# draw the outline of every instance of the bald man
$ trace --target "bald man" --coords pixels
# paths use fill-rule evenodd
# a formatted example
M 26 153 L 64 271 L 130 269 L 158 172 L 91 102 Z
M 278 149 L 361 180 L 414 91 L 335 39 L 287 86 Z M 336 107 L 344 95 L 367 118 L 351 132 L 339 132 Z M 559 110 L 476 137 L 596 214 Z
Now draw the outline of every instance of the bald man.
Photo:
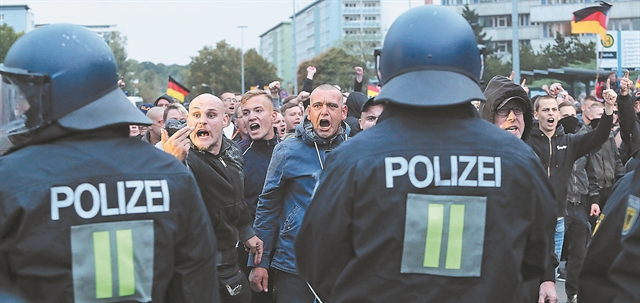
M 275 146 L 267 172 L 262 193 L 258 200 L 254 228 L 259 238 L 265 242 L 265 253 L 261 263 L 249 264 L 255 266 L 250 275 L 251 288 L 256 292 L 269 291 L 269 267 L 275 274 L 275 298 L 277 303 L 294 302 L 313 302 L 314 296 L 306 282 L 297 275 L 296 258 L 293 245 L 312 196 L 313 191 L 327 154 L 347 139 L 350 129 L 346 122 L 347 108 L 343 101 L 341 92 L 332 85 L 324 84 L 319 86 L 311 93 L 308 114 L 300 126 L 296 127 L 295 137 L 284 141 Z
M 238 241 L 244 243 L 246 249 L 254 253 L 255 261 L 260 262 L 262 255 L 262 241 L 256 237 L 252 229 L 252 217 L 243 199 L 243 182 L 242 173 L 243 167 L 240 150 L 234 142 L 223 136 L 222 131 L 229 119 L 225 106 L 220 99 L 210 94 L 202 94 L 193 99 L 190 105 L 187 126 L 168 138 L 166 131 L 162 130 L 163 149 L 172 154 L 181 161 L 185 162 L 195 177 L 212 223 L 215 228 L 216 240 L 218 241 L 217 264 L 221 302 L 251 302 L 251 293 L 247 278 L 240 270 L 235 246 Z
M 153 145 L 155 145 L 161 141 L 162 130 L 164 126 L 164 121 L 163 116 L 165 107 L 152 107 L 147 111 L 146 115 L 153 123 L 145 134 L 141 139 L 146 142 L 148 142 Z

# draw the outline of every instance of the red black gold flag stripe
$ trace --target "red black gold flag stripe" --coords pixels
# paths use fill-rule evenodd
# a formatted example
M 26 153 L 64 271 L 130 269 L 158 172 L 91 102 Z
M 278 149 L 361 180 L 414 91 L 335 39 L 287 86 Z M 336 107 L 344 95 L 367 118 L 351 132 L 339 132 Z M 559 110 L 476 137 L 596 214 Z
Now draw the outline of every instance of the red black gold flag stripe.
M 172 97 L 181 102 L 185 102 L 184 101 L 185 96 L 189 94 L 190 90 L 189 90 L 174 79 L 170 76 L 169 77 L 168 85 L 167 87 L 166 94 Z
M 602 40 L 606 39 L 607 21 L 607 14 L 612 5 L 602 2 L 600 6 L 589 7 L 573 12 L 573 17 L 571 23 L 571 34 L 590 33 L 599 34 Z

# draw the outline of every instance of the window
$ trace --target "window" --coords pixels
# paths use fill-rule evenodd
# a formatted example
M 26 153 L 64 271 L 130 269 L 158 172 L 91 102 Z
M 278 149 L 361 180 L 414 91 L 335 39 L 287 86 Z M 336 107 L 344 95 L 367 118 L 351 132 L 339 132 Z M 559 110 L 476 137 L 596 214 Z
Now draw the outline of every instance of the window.
M 519 20 L 519 26 L 529 26 L 530 24 L 529 18 L 529 14 L 521 14 L 518 16 Z
M 559 23 L 547 23 L 543 24 L 543 36 L 546 38 L 555 38 L 557 32 L 565 36 L 567 36 L 571 35 L 571 26 L 569 22 L 563 22 Z
M 491 41 L 488 46 L 491 49 L 496 53 L 500 54 L 503 53 L 507 53 L 511 51 L 511 41 Z
M 608 26 L 609 30 L 633 30 L 634 28 L 633 24 L 632 19 L 619 19 L 617 20 L 609 20 L 609 22 Z
M 504 27 L 511 26 L 511 17 L 507 15 L 503 15 L 501 16 L 497 16 L 496 19 L 496 27 Z
M 373 2 L 366 2 L 365 1 L 364 6 L 369 8 L 373 7 L 377 7 L 377 3 Z
M 345 3 L 345 7 L 348 8 L 354 8 L 356 7 L 356 3 Z
M 374 21 L 378 18 L 375 16 L 365 16 L 364 20 L 367 21 Z
M 4 14 L 0 14 L 0 22 L 3 22 L 4 20 Z

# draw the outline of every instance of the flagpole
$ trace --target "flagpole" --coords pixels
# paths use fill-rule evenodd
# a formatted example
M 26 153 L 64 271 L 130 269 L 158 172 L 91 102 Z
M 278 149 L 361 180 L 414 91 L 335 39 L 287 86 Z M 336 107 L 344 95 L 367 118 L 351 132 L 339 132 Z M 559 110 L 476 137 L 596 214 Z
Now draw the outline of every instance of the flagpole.
M 617 32 L 617 66 L 618 70 L 617 73 L 617 77 L 620 78 L 622 77 L 622 67 L 621 63 L 622 51 L 621 44 L 622 46 L 621 33 L 620 29 L 618 29 Z
M 602 49 L 601 50 L 599 53 L 599 59 L 597 62 L 596 76 L 595 83 L 597 85 L 599 77 L 599 73 L 604 49 Z M 600 40 L 600 42 L 601 48 L 603 47 L 602 45 L 602 41 L 600 37 L 601 36 L 598 36 L 598 40 Z

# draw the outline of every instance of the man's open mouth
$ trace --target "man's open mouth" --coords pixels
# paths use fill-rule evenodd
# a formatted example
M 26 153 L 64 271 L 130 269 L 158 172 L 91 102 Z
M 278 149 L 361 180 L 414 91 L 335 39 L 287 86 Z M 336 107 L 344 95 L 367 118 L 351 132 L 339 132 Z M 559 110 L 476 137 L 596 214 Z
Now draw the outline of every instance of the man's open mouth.
M 196 132 L 196 137 L 200 138 L 210 136 L 210 134 L 207 130 L 201 129 Z
M 260 125 L 256 123 L 252 123 L 251 125 L 250 123 L 250 130 L 253 131 L 258 130 L 260 127 Z
M 330 125 L 330 121 L 325 119 L 321 119 L 319 125 L 321 127 L 329 127 Z

